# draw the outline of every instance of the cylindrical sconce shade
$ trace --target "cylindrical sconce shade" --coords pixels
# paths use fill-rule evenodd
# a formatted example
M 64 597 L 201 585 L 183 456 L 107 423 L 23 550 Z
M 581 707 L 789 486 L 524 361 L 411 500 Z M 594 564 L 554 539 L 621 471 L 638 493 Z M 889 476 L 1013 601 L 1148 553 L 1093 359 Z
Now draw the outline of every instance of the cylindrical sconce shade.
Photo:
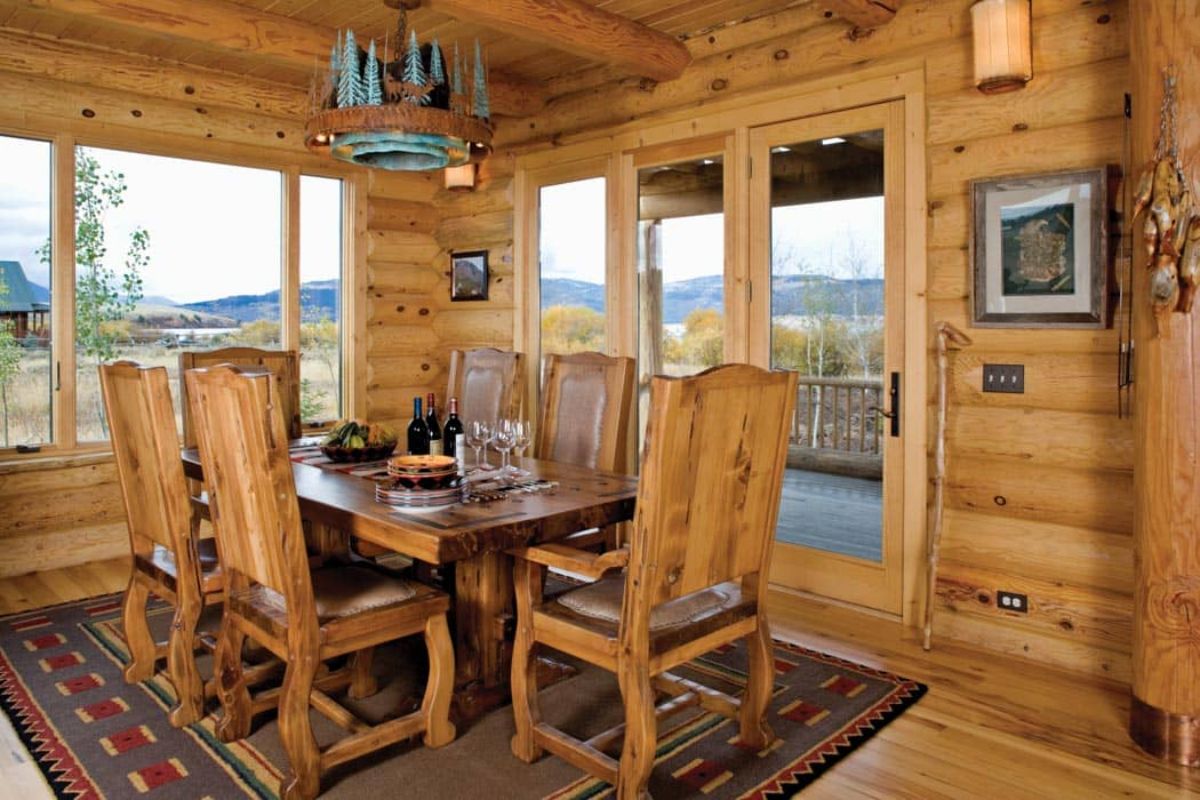
M 1016 90 L 1023 87 L 1032 77 L 1031 0 L 979 0 L 971 8 L 974 45 L 975 86 L 983 93 L 992 94 Z
M 476 166 L 473 162 L 456 167 L 449 167 L 444 170 L 445 188 L 452 191 L 470 191 L 474 189 L 476 176 Z

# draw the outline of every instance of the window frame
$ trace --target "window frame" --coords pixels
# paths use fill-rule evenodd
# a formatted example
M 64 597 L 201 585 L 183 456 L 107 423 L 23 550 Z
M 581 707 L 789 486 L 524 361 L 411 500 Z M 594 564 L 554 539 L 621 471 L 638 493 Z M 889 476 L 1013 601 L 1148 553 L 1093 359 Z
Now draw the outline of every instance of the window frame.
M 528 269 L 514 270 L 515 286 L 514 341 L 521 352 L 537 354 L 537 358 L 530 358 L 525 377 L 525 407 L 535 416 L 534 410 L 540 408 L 541 318 L 540 220 L 541 188 L 601 177 L 605 180 L 605 354 L 620 354 L 625 344 L 621 339 L 624 333 L 617 313 L 613 313 L 621 293 L 616 284 L 620 277 L 620 195 L 618 191 L 619 161 L 607 155 L 534 169 L 519 170 L 514 195 L 518 199 L 514 211 L 524 209 L 514 221 L 521 229 L 514 243 L 516 263 L 529 265 Z
M 301 153 L 265 153 L 260 149 L 224 143 L 216 146 L 100 133 L 84 135 L 2 125 L 0 136 L 47 142 L 51 149 L 51 301 L 51 441 L 38 443 L 36 452 L 17 452 L 16 446 L 0 449 L 0 462 L 110 451 L 108 440 L 79 441 L 76 428 L 75 263 L 75 175 L 77 146 L 275 171 L 281 180 L 280 318 L 282 348 L 300 352 L 300 175 L 342 180 L 341 339 L 341 405 L 344 416 L 362 416 L 366 409 L 365 381 L 366 363 L 365 308 L 367 188 L 363 172 Z M 325 428 L 334 420 L 319 420 L 304 423 L 305 431 Z

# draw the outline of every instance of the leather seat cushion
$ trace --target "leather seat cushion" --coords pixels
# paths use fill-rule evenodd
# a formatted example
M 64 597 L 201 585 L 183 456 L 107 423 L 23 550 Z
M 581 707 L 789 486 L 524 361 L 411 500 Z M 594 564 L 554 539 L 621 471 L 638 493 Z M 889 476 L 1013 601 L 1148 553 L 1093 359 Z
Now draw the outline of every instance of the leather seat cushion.
M 650 627 L 652 631 L 687 624 L 737 601 L 739 594 L 736 585 L 727 583 L 708 588 L 692 594 L 663 603 L 651 610 Z M 619 622 L 625 592 L 625 575 L 614 575 L 566 593 L 557 598 L 557 602 L 577 614 L 615 624 Z
M 350 616 L 371 610 L 399 604 L 415 596 L 417 590 L 410 581 L 394 578 L 365 567 L 353 566 L 339 566 L 312 571 L 312 582 L 318 619 L 322 622 Z

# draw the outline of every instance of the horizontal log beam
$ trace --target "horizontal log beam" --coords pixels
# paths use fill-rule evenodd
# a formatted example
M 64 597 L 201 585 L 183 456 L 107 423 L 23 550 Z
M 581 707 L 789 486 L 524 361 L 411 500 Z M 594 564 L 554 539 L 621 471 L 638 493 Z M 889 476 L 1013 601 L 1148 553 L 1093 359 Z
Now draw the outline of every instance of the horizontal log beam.
M 866 28 L 873 28 L 891 22 L 903 0 L 822 0 L 822 5 L 829 10 L 857 27 Z
M 690 50 L 674 37 L 637 22 L 578 0 L 493 0 L 484 4 L 473 0 L 425 0 L 424 5 L 433 11 L 478 24 L 524 39 L 604 63 L 621 66 L 638 75 L 661 81 L 679 77 L 691 61 Z
M 167 61 L 147 56 L 106 49 L 0 27 L 0 71 L 31 77 L 55 80 L 79 86 L 92 86 L 190 104 L 197 107 L 218 106 L 295 121 L 308 112 L 308 92 L 300 87 Z
M 59 17 L 79 17 L 170 39 L 190 42 L 214 49 L 253 55 L 295 68 L 299 76 L 310 76 L 315 66 L 326 63 L 337 35 L 333 29 L 221 0 L 23 0 L 18 6 Z M 525 116 L 540 109 L 545 101 L 538 86 L 493 71 L 490 75 L 491 104 L 496 115 Z

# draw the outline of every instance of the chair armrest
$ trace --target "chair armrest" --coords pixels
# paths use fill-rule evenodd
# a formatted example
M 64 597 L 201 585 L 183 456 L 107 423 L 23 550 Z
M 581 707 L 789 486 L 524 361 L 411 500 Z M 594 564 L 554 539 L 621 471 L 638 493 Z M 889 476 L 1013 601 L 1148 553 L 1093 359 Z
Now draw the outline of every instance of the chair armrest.
M 524 559 L 544 566 L 582 575 L 592 579 L 599 579 L 608 570 L 625 567 L 629 562 L 629 547 L 624 547 L 598 554 L 560 544 L 551 543 L 509 551 L 514 557 Z

